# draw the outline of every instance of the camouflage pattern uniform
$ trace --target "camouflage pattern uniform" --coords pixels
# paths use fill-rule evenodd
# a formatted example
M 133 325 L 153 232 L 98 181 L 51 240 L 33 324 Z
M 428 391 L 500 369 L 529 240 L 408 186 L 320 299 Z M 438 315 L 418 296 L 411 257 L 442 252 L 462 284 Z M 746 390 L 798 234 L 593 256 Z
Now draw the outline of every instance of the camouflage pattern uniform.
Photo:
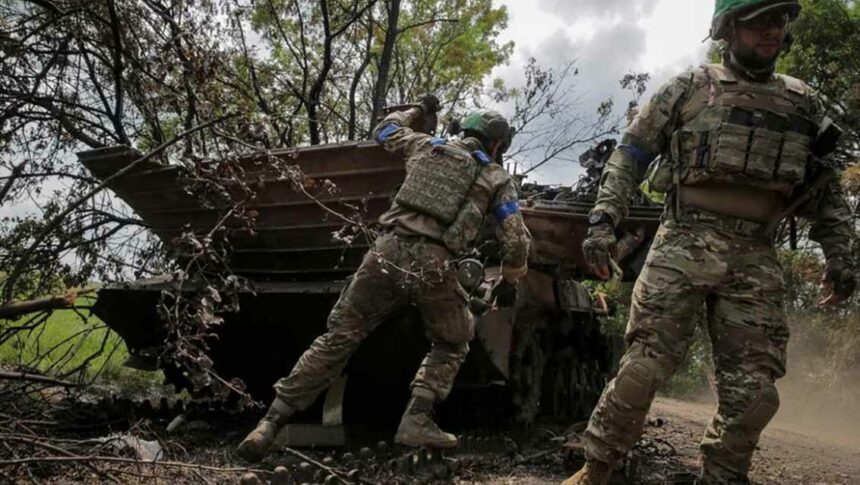
M 589 459 L 617 465 L 639 438 L 655 392 L 672 376 L 682 361 L 694 335 L 695 316 L 705 303 L 708 329 L 713 346 L 719 404 L 717 412 L 701 443 L 704 465 L 703 483 L 746 483 L 752 455 L 761 433 L 778 409 L 779 399 L 774 382 L 786 373 L 786 347 L 789 335 L 783 311 L 783 279 L 771 236 L 765 233 L 766 223 L 723 215 L 683 205 L 677 199 L 678 188 L 708 180 L 765 189 L 760 192 L 775 192 L 786 200 L 802 185 L 810 137 L 804 148 L 799 177 L 775 175 L 774 153 L 742 153 L 750 147 L 744 142 L 740 159 L 746 166 L 735 172 L 720 167 L 732 148 L 702 134 L 714 126 L 730 132 L 725 126 L 728 102 L 741 104 L 750 110 L 771 110 L 795 113 L 819 126 L 824 116 L 820 102 L 808 86 L 788 76 L 773 75 L 769 80 L 757 83 L 747 80 L 726 64 L 694 68 L 665 84 L 631 124 L 605 170 L 593 215 L 605 214 L 615 226 L 627 216 L 627 202 L 645 176 L 650 162 L 659 154 L 677 162 L 669 173 L 670 191 L 664 218 L 634 289 L 626 338 L 628 348 L 617 376 L 609 383 L 592 415 L 584 439 Z M 848 208 L 835 179 L 798 212 L 812 221 L 810 237 L 820 243 L 827 260 L 848 260 L 851 234 Z M 763 176 L 742 172 L 751 170 L 757 157 L 771 157 L 771 171 Z M 780 163 L 791 169 L 786 153 Z M 711 129 L 711 135 L 724 133 Z
M 412 387 L 431 391 L 437 401 L 446 399 L 469 348 L 468 343 L 473 338 L 473 319 L 467 307 L 467 299 L 456 278 L 455 253 L 467 249 L 475 240 L 486 216 L 494 213 L 499 222 L 497 235 L 502 249 L 504 271 L 513 282 L 525 272 L 530 238 L 518 209 L 516 186 L 508 173 L 484 154 L 488 162 L 480 170 L 468 193 L 466 203 L 477 209 L 472 218 L 458 225 L 457 237 L 452 237 L 447 225 L 430 216 L 401 206 L 395 203 L 379 220 L 387 232 L 379 237 L 346 287 L 329 316 L 327 333 L 317 338 L 299 360 L 290 375 L 274 384 L 278 400 L 293 410 L 305 409 L 326 389 L 341 372 L 350 356 L 375 327 L 408 305 L 417 305 L 432 347 L 415 376 Z M 405 157 L 407 173 L 434 155 L 430 152 L 442 141 L 408 128 L 412 121 L 408 112 L 394 112 L 387 117 L 375 128 L 374 137 L 385 149 Z M 470 154 L 482 150 L 481 142 L 473 138 L 446 142 Z M 452 251 L 442 240 L 458 240 L 462 246 Z

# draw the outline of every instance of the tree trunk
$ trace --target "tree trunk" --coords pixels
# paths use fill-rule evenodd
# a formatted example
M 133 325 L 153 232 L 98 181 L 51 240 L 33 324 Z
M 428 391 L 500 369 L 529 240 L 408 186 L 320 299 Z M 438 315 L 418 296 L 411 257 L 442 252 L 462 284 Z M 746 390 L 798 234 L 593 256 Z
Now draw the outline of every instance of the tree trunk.
M 398 28 L 399 16 L 401 5 L 401 0 L 390 0 L 388 11 L 388 24 L 382 52 L 380 58 L 378 66 L 378 73 L 374 91 L 371 116 L 368 128 L 372 130 L 381 114 L 386 101 L 386 96 L 388 89 L 388 79 L 394 52 L 395 43 L 398 33 Z

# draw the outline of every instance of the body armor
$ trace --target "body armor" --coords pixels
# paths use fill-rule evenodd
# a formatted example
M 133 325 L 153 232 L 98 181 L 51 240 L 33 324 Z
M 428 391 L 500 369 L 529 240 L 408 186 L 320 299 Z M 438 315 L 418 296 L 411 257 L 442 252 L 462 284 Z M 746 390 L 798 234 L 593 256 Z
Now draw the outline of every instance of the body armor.
M 783 75 L 775 75 L 774 79 L 766 83 L 747 81 L 736 76 L 721 65 L 703 66 L 710 80 L 707 105 L 688 120 L 683 121 L 672 135 L 668 150 L 649 178 L 652 190 L 667 192 L 674 183 L 689 185 L 711 182 L 720 182 L 754 186 L 788 196 L 803 181 L 812 144 L 819 129 L 811 117 L 814 107 L 806 86 L 799 80 Z M 667 170 L 673 171 L 670 177 Z
M 472 186 L 480 173 L 482 162 L 465 150 L 445 144 L 444 140 L 437 139 L 433 141 L 435 145 L 431 152 L 431 156 L 420 160 L 408 174 L 403 184 L 395 197 L 396 204 L 433 217 L 447 226 L 454 222 Z

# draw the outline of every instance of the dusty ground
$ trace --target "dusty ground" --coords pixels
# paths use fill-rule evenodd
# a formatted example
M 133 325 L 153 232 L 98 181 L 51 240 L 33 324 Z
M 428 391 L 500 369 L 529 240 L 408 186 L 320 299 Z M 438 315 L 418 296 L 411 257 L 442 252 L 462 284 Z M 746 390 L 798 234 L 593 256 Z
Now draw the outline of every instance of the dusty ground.
M 148 466 L 94 462 L 95 468 L 77 460 L 73 462 L 35 462 L 27 466 L 10 464 L 15 460 L 63 455 L 61 448 L 74 450 L 78 457 L 109 454 L 86 445 L 88 438 L 105 434 L 103 429 L 55 433 L 48 428 L 38 429 L 40 420 L 14 420 L 14 428 L 0 437 L 0 466 L 0 484 L 11 483 L 143 483 L 183 484 L 188 483 L 238 483 L 245 465 L 232 451 L 249 425 L 249 416 L 235 416 L 225 419 L 210 417 L 209 421 L 201 418 L 174 435 L 164 432 L 167 420 L 161 418 L 137 419 L 131 433 L 142 438 L 158 440 L 164 447 L 166 461 L 174 462 L 176 466 Z M 354 470 L 364 484 L 442 484 L 539 485 L 558 484 L 577 466 L 571 455 L 558 451 L 566 423 L 539 423 L 527 432 L 506 429 L 494 437 L 481 439 L 497 440 L 483 449 L 466 450 L 449 456 L 458 462 L 453 475 L 443 479 L 432 479 L 420 470 L 404 472 L 396 463 L 406 452 L 388 447 L 383 451 L 376 451 L 374 439 L 346 450 L 305 451 L 308 457 L 319 463 L 325 463 L 344 477 Z M 792 484 L 804 485 L 860 484 L 860 417 L 856 408 L 840 410 L 809 393 L 784 399 L 785 404 L 774 422 L 765 432 L 754 463 L 752 479 L 761 485 Z M 613 484 L 636 484 L 691 483 L 665 480 L 698 470 L 697 444 L 715 406 L 707 402 L 688 402 L 659 397 L 654 406 L 644 440 L 634 453 L 637 469 L 632 480 L 619 477 Z M 292 484 L 345 483 L 330 480 L 316 467 L 306 466 L 304 476 L 299 475 L 301 459 L 287 452 L 279 452 L 257 466 L 264 478 L 275 466 L 286 465 L 296 474 Z M 501 434 L 519 442 L 514 451 L 504 445 Z M 373 453 L 364 456 L 361 446 L 373 447 Z M 185 468 L 189 464 L 211 468 Z M 356 455 L 347 460 L 345 453 Z M 42 443 L 33 446 L 28 440 Z
M 765 485 L 851 485 L 860 484 L 860 419 L 844 412 L 834 412 L 813 396 L 787 396 L 783 408 L 763 435 L 753 466 L 751 477 L 755 483 Z M 689 402 L 659 397 L 652 408 L 651 422 L 660 417 L 664 423 L 659 427 L 651 425 L 647 428 L 646 437 L 663 439 L 675 447 L 677 454 L 664 471 L 669 472 L 695 471 L 698 467 L 698 442 L 712 414 L 715 404 L 708 402 Z M 558 484 L 566 476 L 547 468 L 537 469 L 516 469 L 504 475 L 487 475 L 476 481 L 459 483 L 485 483 L 497 485 L 541 485 Z M 643 459 L 639 469 L 645 469 L 634 483 L 657 483 L 653 477 L 663 463 L 657 463 L 657 470 L 646 470 L 655 466 Z

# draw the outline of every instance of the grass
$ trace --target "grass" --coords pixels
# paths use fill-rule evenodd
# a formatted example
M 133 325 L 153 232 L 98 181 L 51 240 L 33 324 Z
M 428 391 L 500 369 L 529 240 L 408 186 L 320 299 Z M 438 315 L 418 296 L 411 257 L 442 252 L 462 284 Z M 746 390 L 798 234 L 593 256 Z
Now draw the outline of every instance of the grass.
M 97 318 L 85 310 L 58 310 L 51 313 L 46 320 L 30 329 L 22 329 L 11 338 L 0 345 L 0 364 L 9 365 L 55 375 L 60 375 L 80 368 L 76 375 L 89 380 L 96 379 L 100 381 L 144 384 L 159 382 L 162 373 L 138 371 L 121 365 L 128 356 L 128 351 L 122 339 Z M 17 321 L 0 321 L 0 330 L 31 325 L 36 322 L 23 317 Z M 78 302 L 85 305 L 91 302 Z

